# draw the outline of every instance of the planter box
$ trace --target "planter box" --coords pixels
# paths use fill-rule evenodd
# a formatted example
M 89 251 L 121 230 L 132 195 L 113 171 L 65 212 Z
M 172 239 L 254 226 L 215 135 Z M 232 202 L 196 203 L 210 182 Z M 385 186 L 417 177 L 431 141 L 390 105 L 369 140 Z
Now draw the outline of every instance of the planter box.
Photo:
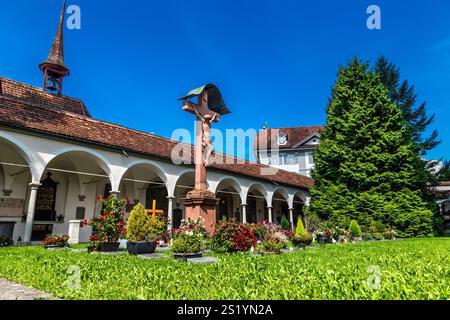
M 187 262 L 188 259 L 196 258 L 200 258 L 203 256 L 203 252 L 200 252 L 196 253 L 174 253 L 174 258 L 177 260 Z
M 99 244 L 99 248 L 98 248 L 100 252 L 113 252 L 118 251 L 120 244 L 119 242 L 102 242 Z
M 128 252 L 132 255 L 149 254 L 154 253 L 156 249 L 156 241 L 154 242 L 141 242 L 135 243 L 131 242 L 127 242 L 127 248 Z
M 312 241 L 312 239 L 308 241 L 302 240 L 298 240 L 294 238 L 291 240 L 293 245 L 297 247 L 305 247 L 311 245 Z

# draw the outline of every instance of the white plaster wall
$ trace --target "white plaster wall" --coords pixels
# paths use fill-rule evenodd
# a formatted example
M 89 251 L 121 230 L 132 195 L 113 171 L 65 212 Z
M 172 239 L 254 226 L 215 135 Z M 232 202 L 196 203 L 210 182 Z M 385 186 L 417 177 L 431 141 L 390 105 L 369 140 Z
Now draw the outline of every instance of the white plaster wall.
M 145 201 L 145 192 L 136 187 L 136 183 L 124 183 L 120 185 L 121 179 L 128 169 L 137 164 L 148 164 L 166 184 L 169 196 L 174 196 L 179 177 L 185 173 L 194 171 L 191 167 L 180 166 L 156 160 L 124 155 L 117 151 L 109 151 L 79 144 L 68 141 L 61 141 L 50 138 L 43 138 L 1 129 L 0 138 L 6 139 L 20 148 L 30 166 L 31 176 L 27 177 L 17 177 L 13 183 L 14 193 L 10 196 L 25 199 L 27 192 L 27 186 L 29 182 L 40 182 L 44 177 L 44 170 L 51 160 L 62 154 L 69 152 L 85 152 L 95 158 L 97 163 L 108 175 L 113 191 L 121 191 L 132 199 L 139 199 L 141 203 Z M 91 184 L 85 185 L 73 174 L 54 173 L 53 179 L 59 183 L 57 193 L 56 208 L 57 214 L 65 214 L 65 224 L 55 224 L 54 233 L 67 233 L 69 221 L 75 218 L 76 210 L 78 206 L 86 207 L 86 218 L 89 219 L 100 214 L 101 207 L 95 199 L 97 195 L 103 195 L 106 180 Z M 271 198 L 273 193 L 279 186 L 266 182 L 228 173 L 209 170 L 207 175 L 209 189 L 214 191 L 225 178 L 235 181 L 240 188 L 239 195 L 233 203 L 234 211 L 242 203 L 246 203 L 248 191 L 257 183 L 265 194 L 268 205 L 271 205 Z M 258 220 L 264 219 L 264 202 L 261 198 L 257 200 L 257 211 L 262 211 L 258 216 Z M 296 193 L 307 194 L 300 190 L 288 187 L 281 188 L 291 197 Z M 16 223 L 15 236 L 23 235 L 24 223 Z M 82 228 L 82 238 L 87 241 L 90 231 Z M 86 197 L 84 201 L 80 201 L 78 197 L 83 192 Z M 175 203 L 180 203 L 181 195 L 177 193 Z

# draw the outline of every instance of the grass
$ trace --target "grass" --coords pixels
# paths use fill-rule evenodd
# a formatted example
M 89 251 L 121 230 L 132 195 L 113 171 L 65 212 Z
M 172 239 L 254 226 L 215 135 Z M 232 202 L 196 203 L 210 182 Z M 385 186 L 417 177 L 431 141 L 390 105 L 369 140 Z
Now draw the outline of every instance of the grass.
M 450 299 L 450 237 L 341 245 L 329 245 L 320 249 L 312 249 L 297 253 L 288 253 L 277 256 L 253 256 L 247 253 L 218 255 L 221 261 L 210 265 L 201 265 L 178 262 L 172 259 L 146 260 L 127 255 L 106 256 L 64 251 L 50 251 L 37 247 L 0 249 L 0 278 L 4 278 L 52 293 L 59 298 L 72 299 L 248 299 Z M 66 284 L 68 277 L 67 268 L 72 265 L 78 266 L 81 270 L 81 290 L 69 289 Z M 371 266 L 377 266 L 381 272 L 381 286 L 378 290 L 369 288 L 367 282 L 369 275 L 366 270 Z

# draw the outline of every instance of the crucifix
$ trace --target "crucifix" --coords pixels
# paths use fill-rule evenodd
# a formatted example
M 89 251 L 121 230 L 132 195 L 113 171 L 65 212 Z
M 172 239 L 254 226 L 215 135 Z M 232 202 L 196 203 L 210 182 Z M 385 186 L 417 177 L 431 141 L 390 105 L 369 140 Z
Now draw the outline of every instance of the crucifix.
M 216 208 L 219 200 L 215 195 L 207 189 L 207 167 L 211 166 L 211 159 L 214 153 L 214 147 L 211 138 L 211 125 L 215 122 L 219 122 L 221 116 L 230 113 L 226 105 L 218 88 L 214 84 L 209 84 L 193 90 L 186 96 L 179 99 L 184 101 L 183 106 L 183 110 L 196 115 L 196 133 L 194 163 L 195 163 L 195 187 L 193 191 L 189 192 L 187 197 L 182 201 L 186 208 L 186 218 L 191 218 L 195 219 L 200 216 L 206 219 L 205 225 L 208 231 L 212 231 L 215 222 Z M 191 101 L 193 97 L 197 97 L 197 104 Z
M 163 212 L 165 211 L 156 209 L 156 200 L 153 200 L 152 205 L 152 209 L 147 209 L 146 212 L 150 214 L 152 214 L 152 218 L 156 218 L 156 214 L 161 213 L 165 213 Z

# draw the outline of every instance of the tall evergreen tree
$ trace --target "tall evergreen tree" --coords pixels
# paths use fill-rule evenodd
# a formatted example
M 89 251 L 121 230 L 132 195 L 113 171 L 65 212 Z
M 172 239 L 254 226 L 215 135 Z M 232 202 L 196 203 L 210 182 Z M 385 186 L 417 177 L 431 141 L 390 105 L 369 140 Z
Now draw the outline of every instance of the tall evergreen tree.
M 327 109 L 327 124 L 321 135 L 321 143 L 315 154 L 315 167 L 312 174 L 316 184 L 311 191 L 310 213 L 347 227 L 353 219 L 363 226 L 368 226 L 377 221 L 394 228 L 403 236 L 429 235 L 432 230 L 432 214 L 421 197 L 421 191 L 417 189 L 417 177 L 414 166 L 418 156 L 411 138 L 410 132 L 397 105 L 393 103 L 388 95 L 388 90 L 373 71 L 368 71 L 368 65 L 355 58 L 352 62 L 339 70 Z
M 387 60 L 384 56 L 380 56 L 377 60 L 373 70 L 380 76 L 381 82 L 389 89 L 389 96 L 394 103 L 398 105 L 406 122 L 411 135 L 412 141 L 422 157 L 424 155 L 441 143 L 438 139 L 438 131 L 434 130 L 428 137 L 424 137 L 426 131 L 430 124 L 434 121 L 435 115 L 428 116 L 426 109 L 426 102 L 417 105 L 417 96 L 415 92 L 414 86 L 410 86 L 407 80 L 401 81 L 400 69 L 392 63 Z
M 417 96 L 413 85 L 412 87 L 407 80 L 401 80 L 401 75 L 400 70 L 396 65 L 389 61 L 384 56 L 380 56 L 375 63 L 374 70 L 380 77 L 381 82 L 386 86 L 389 91 L 388 95 L 391 99 L 399 108 L 406 122 L 408 130 L 414 145 L 414 149 L 418 156 L 413 165 L 416 175 L 416 186 L 422 191 L 422 197 L 428 204 L 429 209 L 433 212 L 434 218 L 433 227 L 436 234 L 442 233 L 443 221 L 436 204 L 432 189 L 442 177 L 442 173 L 436 174 L 432 171 L 436 163 L 432 161 L 428 161 L 423 158 L 428 152 L 440 144 L 437 130 L 433 130 L 430 135 L 426 136 L 427 129 L 434 120 L 435 115 L 428 115 L 426 109 L 426 103 L 424 102 L 417 104 Z

